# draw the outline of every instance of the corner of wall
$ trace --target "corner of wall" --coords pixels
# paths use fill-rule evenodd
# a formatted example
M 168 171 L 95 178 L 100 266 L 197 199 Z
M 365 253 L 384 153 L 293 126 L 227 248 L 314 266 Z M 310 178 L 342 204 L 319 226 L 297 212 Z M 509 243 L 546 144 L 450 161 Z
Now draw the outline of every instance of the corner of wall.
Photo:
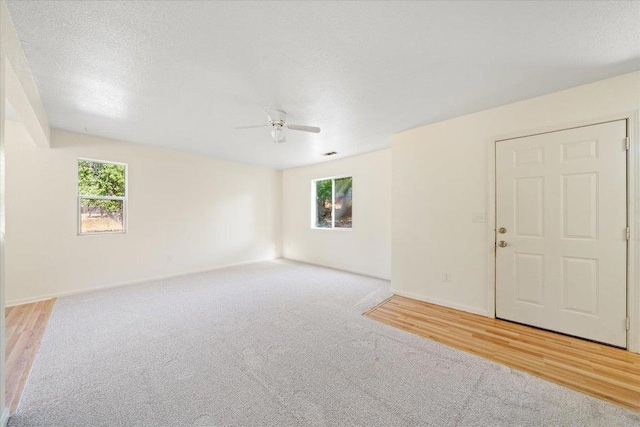
M 0 427 L 6 427 L 8 423 L 10 417 L 10 413 L 8 408 L 5 408 L 0 417 Z

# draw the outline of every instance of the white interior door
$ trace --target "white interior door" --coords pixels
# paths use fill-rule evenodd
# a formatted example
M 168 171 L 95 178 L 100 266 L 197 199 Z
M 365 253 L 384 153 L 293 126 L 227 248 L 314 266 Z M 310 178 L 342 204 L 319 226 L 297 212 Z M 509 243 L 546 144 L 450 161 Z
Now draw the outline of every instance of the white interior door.
M 626 348 L 626 269 L 627 263 L 626 146 L 626 120 L 612 122 L 497 142 L 496 149 L 496 308 L 497 317 L 614 345 Z

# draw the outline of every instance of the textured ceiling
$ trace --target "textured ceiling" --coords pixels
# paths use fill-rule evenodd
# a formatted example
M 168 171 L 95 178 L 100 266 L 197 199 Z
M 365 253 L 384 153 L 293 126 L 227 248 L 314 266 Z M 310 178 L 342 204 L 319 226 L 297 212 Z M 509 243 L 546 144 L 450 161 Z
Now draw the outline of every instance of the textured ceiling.
M 610 77 L 640 69 L 640 2 L 371 2 L 206 2 L 6 1 L 53 127 L 277 168 L 286 168 L 328 160 L 320 154 L 335 150 L 341 157 L 388 147 L 391 134 L 422 125 Z M 318 135 L 287 131 L 287 144 L 274 145 L 267 129 L 235 130 L 235 126 L 265 123 L 262 107 L 283 108 L 289 115 L 289 123 L 321 126 L 322 132 Z

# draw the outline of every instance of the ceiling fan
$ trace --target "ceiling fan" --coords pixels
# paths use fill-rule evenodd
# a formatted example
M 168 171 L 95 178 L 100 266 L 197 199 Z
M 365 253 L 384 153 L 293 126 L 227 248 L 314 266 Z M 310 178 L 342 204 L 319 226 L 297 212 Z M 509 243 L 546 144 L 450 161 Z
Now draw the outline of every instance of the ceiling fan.
M 286 142 L 284 131 L 285 126 L 287 129 L 295 130 L 316 133 L 318 133 L 322 130 L 318 127 L 290 124 L 286 124 L 286 112 L 279 110 L 273 110 L 265 109 L 269 123 L 264 125 L 256 125 L 236 127 L 235 129 L 266 128 L 272 128 L 271 135 L 275 143 L 282 143 Z

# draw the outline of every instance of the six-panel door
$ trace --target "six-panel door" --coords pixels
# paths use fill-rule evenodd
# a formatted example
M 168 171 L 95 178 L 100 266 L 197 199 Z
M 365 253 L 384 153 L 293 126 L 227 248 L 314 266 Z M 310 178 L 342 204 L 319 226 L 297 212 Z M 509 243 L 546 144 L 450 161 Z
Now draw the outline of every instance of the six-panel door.
M 626 120 L 612 122 L 533 136 L 496 142 L 496 228 L 504 227 L 507 231 L 496 234 L 497 242 L 504 241 L 505 247 L 496 246 L 496 313 L 497 317 L 610 344 L 626 348 L 626 211 Z

